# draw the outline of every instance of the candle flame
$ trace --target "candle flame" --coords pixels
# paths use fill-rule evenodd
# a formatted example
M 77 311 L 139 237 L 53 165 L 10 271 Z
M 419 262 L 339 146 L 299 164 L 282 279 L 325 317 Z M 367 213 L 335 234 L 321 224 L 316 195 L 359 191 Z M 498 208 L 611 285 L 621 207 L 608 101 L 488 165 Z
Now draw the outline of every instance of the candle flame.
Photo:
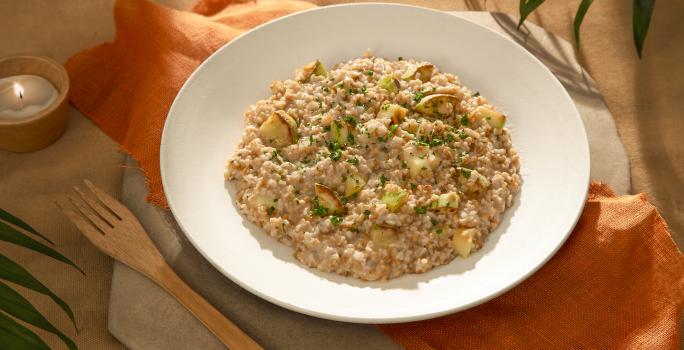
M 24 90 L 23 86 L 19 83 L 18 82 L 14 82 L 13 85 L 15 95 L 21 99 L 23 99 Z

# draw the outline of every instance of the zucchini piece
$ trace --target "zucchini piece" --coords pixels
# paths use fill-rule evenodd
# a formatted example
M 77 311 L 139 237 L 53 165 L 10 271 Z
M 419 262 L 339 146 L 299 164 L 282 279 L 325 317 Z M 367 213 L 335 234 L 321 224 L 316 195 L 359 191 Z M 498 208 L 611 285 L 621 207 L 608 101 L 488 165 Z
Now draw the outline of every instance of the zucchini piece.
M 461 228 L 454 230 L 452 238 L 452 246 L 457 253 L 463 258 L 467 258 L 470 254 L 474 247 L 473 238 L 478 234 L 478 230 L 473 228 L 465 229 Z
M 333 190 L 326 186 L 315 182 L 315 186 L 314 188 L 316 196 L 318 197 L 319 205 L 327 209 L 328 214 L 344 214 L 344 207 L 342 203 Z
M 295 142 L 296 138 L 297 125 L 295 119 L 285 112 L 283 111 L 274 111 L 269 117 L 259 128 L 259 136 L 266 145 L 277 147 L 283 147 L 291 144 Z
M 277 208 L 277 201 L 273 198 L 269 196 L 260 194 L 256 194 L 251 196 L 248 200 L 249 204 L 253 206 L 260 207 L 264 207 L 268 210 L 272 210 L 269 208 Z
M 458 194 L 454 192 L 447 192 L 449 193 L 440 194 L 437 199 L 433 201 L 430 205 L 430 210 L 441 213 L 442 212 L 456 212 L 460 202 L 460 198 Z
M 496 129 L 500 129 L 504 127 L 506 120 L 506 116 L 499 112 L 487 107 L 479 106 L 470 114 L 469 119 L 472 122 L 484 120 L 491 126 Z
M 390 245 L 398 240 L 398 237 L 394 228 L 387 226 L 373 225 L 370 232 L 370 237 L 374 248 L 383 249 L 387 249 Z
M 346 177 L 345 183 L 345 196 L 348 197 L 353 195 L 357 193 L 362 190 L 366 182 L 366 180 L 358 174 L 351 174 Z
M 432 152 L 430 152 L 428 147 L 422 146 L 417 148 L 411 147 L 405 148 L 403 152 L 403 158 L 408 167 L 410 176 L 414 178 L 418 177 L 425 171 L 435 169 L 439 164 L 441 160 L 437 155 Z
M 331 123 L 330 130 L 330 135 L 333 142 L 337 142 L 341 146 L 346 146 L 349 140 L 349 129 L 346 123 L 339 120 L 335 120 Z
M 405 108 L 396 104 L 385 103 L 380 107 L 380 111 L 376 114 L 378 118 L 389 118 L 392 120 L 392 124 L 400 124 L 405 118 L 408 112 L 409 111 Z
M 422 82 L 427 82 L 431 79 L 434 68 L 433 64 L 425 63 L 420 63 L 422 64 L 417 64 L 410 67 L 405 71 L 401 78 L 404 80 L 411 80 L 415 78 L 418 73 L 419 77 Z
M 408 192 L 396 185 L 390 184 L 385 187 L 385 190 L 381 200 L 387 207 L 391 212 L 396 212 L 407 202 L 408 198 Z
M 327 71 L 325 67 L 319 60 L 315 60 L 305 65 L 299 69 L 297 73 L 296 80 L 302 82 L 309 82 L 311 75 L 323 76 L 327 75 Z
M 390 75 L 385 75 L 379 79 L 378 84 L 379 87 L 391 93 L 394 92 L 398 91 L 400 87 L 400 82 L 396 79 L 394 78 Z
M 435 117 L 440 117 L 442 118 L 447 117 L 453 113 L 456 107 L 460 103 L 460 99 L 455 96 L 446 94 L 434 94 L 422 98 L 418 104 L 414 108 L 414 110 L 425 115 Z

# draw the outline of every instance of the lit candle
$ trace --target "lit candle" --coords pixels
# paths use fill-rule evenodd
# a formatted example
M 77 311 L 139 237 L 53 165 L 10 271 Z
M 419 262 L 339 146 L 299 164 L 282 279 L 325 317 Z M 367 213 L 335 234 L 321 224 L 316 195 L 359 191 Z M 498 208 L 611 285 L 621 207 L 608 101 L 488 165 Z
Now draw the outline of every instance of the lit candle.
M 45 78 L 34 75 L 18 75 L 0 79 L 0 119 L 20 119 L 33 116 L 50 107 L 57 98 L 59 94 L 57 90 L 53 84 Z

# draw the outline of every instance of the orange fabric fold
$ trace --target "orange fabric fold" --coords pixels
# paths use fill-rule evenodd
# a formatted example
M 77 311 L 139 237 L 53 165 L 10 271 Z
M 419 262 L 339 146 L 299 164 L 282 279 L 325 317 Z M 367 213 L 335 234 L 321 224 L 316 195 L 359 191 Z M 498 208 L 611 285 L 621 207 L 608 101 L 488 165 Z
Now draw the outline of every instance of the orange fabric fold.
M 136 159 L 145 173 L 149 190 L 148 200 L 162 207 L 168 207 L 162 188 L 159 165 L 159 148 L 163 126 L 169 109 L 181 86 L 198 65 L 212 53 L 229 41 L 251 28 L 283 15 L 315 7 L 310 3 L 290 0 L 253 2 L 208 0 L 197 3 L 193 9 L 196 13 L 176 10 L 143 0 L 121 0 L 116 2 L 114 9 L 116 32 L 115 40 L 81 52 L 70 58 L 66 64 L 71 83 L 71 102 Z
M 654 207 L 641 195 L 616 197 L 606 185 L 592 184 L 585 209 L 572 235 L 556 255 L 534 275 L 504 295 L 472 309 L 436 319 L 411 323 L 378 326 L 388 335 L 408 349 L 556 349 L 579 348 L 614 349 L 677 349 L 679 340 L 679 321 L 684 293 L 684 259 L 669 235 L 668 228 Z M 142 0 L 118 0 L 115 6 L 116 36 L 114 41 L 81 52 L 66 62 L 71 81 L 73 104 L 96 123 L 139 162 L 146 175 L 150 192 L 147 200 L 166 207 L 159 172 L 159 146 L 163 124 L 172 101 L 185 80 L 202 61 L 218 48 L 244 31 L 279 16 L 313 7 L 310 3 L 295 1 L 246 1 L 206 0 L 198 2 L 191 12 L 178 11 Z
M 583 213 L 571 236 L 551 260 L 532 276 L 508 292 L 482 305 L 454 314 L 426 321 L 378 326 L 386 333 L 408 349 L 678 349 L 680 333 L 679 323 L 684 295 L 684 258 L 671 237 L 666 224 L 653 205 L 647 202 L 645 195 L 617 196 L 604 184 L 592 183 Z

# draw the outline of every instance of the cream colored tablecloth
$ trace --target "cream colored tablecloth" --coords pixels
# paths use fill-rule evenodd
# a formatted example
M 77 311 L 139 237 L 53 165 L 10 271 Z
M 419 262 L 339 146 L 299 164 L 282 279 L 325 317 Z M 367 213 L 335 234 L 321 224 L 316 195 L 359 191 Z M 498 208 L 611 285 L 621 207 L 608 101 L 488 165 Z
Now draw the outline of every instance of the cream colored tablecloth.
M 585 20 L 580 60 L 597 82 L 614 117 L 630 158 L 633 192 L 645 192 L 661 210 L 680 246 L 684 241 L 684 149 L 679 140 L 684 131 L 680 115 L 684 104 L 684 36 L 681 26 L 684 10 L 684 1 L 661 1 L 657 3 L 642 60 L 638 60 L 633 47 L 631 29 L 631 3 L 617 0 L 594 2 Z M 74 309 L 81 331 L 77 336 L 68 331 L 68 321 L 53 304 L 26 292 L 32 302 L 60 327 L 73 335 L 82 349 L 117 349 L 122 347 L 106 330 L 106 314 L 112 262 L 84 241 L 55 209 L 53 201 L 83 177 L 95 179 L 109 192 L 116 193 L 120 190 L 123 157 L 111 141 L 79 113 L 72 109 L 68 132 L 59 142 L 45 150 L 30 154 L 18 155 L 0 151 L 0 206 L 20 216 L 54 239 L 60 250 L 85 269 L 88 276 L 84 277 L 76 272 L 10 246 L 2 245 L 0 250 L 23 264 L 67 301 Z M 111 38 L 113 34 L 112 11 L 113 0 L 99 1 L 77 0 L 47 2 L 36 0 L 10 0 L 0 2 L 0 56 L 23 53 L 48 55 L 62 62 L 79 50 Z M 550 1 L 541 6 L 529 19 L 566 39 L 572 39 L 572 20 L 578 1 Z M 518 0 L 496 1 L 416 0 L 404 2 L 447 10 L 484 10 L 517 13 Z M 161 1 L 177 8 L 188 7 L 192 0 Z M 58 344 L 58 339 L 46 334 L 50 344 Z M 333 3 L 329 1 L 317 1 L 321 4 Z

